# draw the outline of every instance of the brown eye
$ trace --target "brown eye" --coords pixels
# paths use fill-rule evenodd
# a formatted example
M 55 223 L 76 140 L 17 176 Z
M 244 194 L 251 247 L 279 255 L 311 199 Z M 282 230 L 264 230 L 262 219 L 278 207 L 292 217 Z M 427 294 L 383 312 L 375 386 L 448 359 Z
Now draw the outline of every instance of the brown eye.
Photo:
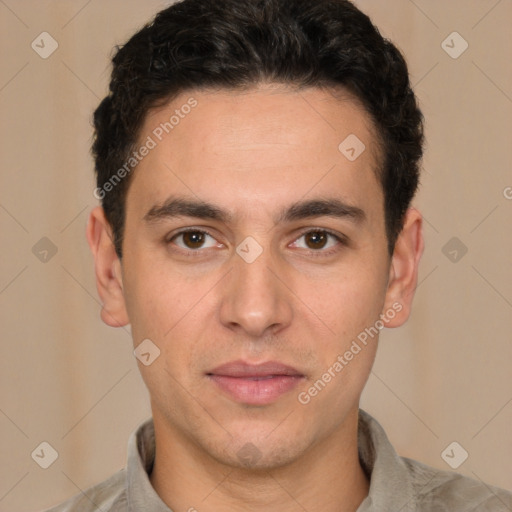
M 201 247 L 204 242 L 205 237 L 205 233 L 199 232 L 190 231 L 182 234 L 184 244 L 189 248 L 194 249 Z
M 195 250 L 216 247 L 216 241 L 209 233 L 199 230 L 187 230 L 176 234 L 170 239 L 168 243 L 172 243 L 185 250 Z
M 320 229 L 312 229 L 312 230 L 305 232 L 293 242 L 293 246 L 300 249 L 304 249 L 308 250 L 312 253 L 318 253 L 318 255 L 329 254 L 347 244 L 346 239 L 341 235 L 337 235 L 326 230 Z
M 328 233 L 317 231 L 313 231 L 304 235 L 305 237 L 306 244 L 309 248 L 314 249 L 320 249 L 324 248 L 327 243 L 329 235 Z

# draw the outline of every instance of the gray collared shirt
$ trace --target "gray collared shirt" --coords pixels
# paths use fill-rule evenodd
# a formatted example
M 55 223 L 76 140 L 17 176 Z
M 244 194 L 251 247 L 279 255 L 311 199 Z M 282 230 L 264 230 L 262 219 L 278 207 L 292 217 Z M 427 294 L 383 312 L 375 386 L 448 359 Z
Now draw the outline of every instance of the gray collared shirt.
M 366 412 L 360 409 L 358 439 L 360 461 L 370 480 L 369 493 L 356 512 L 417 512 L 421 511 L 438 512 L 512 512 L 512 493 L 463 476 L 454 472 L 438 470 L 411 459 L 398 456 L 380 424 Z M 154 429 L 152 420 L 146 420 L 130 437 L 128 444 L 127 468 L 121 470 L 107 480 L 91 488 L 47 512 L 171 512 L 152 487 L 148 476 L 152 469 L 155 453 Z

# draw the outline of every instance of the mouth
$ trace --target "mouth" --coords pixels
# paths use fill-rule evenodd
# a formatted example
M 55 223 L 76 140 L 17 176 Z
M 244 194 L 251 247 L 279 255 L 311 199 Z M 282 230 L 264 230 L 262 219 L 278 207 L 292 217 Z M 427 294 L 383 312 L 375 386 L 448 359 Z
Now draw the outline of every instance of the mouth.
M 205 374 L 213 384 L 232 400 L 249 405 L 265 405 L 275 402 L 278 398 L 294 389 L 306 376 L 294 368 L 275 361 L 270 361 L 256 365 L 247 363 L 243 361 L 233 361 L 220 366 Z

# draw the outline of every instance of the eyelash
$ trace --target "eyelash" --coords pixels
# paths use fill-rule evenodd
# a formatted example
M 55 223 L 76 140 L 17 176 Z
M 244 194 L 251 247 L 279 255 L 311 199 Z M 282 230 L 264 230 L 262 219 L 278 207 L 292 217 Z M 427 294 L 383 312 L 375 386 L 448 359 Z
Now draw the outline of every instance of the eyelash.
M 314 257 L 319 257 L 332 255 L 340 250 L 340 246 L 348 246 L 348 240 L 343 236 L 324 228 L 311 228 L 301 233 L 294 241 L 294 242 L 306 235 L 312 233 L 317 233 L 326 234 L 335 239 L 339 244 L 338 246 L 325 250 L 320 249 L 316 250 L 309 250 L 308 252 Z M 174 234 L 170 238 L 166 238 L 165 243 L 169 245 L 179 236 L 189 232 L 205 234 L 214 239 L 216 238 L 209 232 L 207 230 L 195 228 L 186 228 Z M 205 249 L 184 249 L 178 246 L 176 250 L 188 257 L 197 257 L 201 256 Z

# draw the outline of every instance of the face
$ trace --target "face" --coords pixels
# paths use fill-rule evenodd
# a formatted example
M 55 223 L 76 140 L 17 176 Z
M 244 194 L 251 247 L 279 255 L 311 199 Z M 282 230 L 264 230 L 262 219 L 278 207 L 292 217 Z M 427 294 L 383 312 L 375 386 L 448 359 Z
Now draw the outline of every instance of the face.
M 360 396 L 374 361 L 378 335 L 374 334 L 382 323 L 394 326 L 405 320 L 411 295 L 404 275 L 414 282 L 420 242 L 412 240 L 402 255 L 400 238 L 394 260 L 389 257 L 385 229 L 383 191 L 375 173 L 381 159 L 372 124 L 362 107 L 349 96 L 314 88 L 299 91 L 281 86 L 267 86 L 243 92 L 188 91 L 146 117 L 139 143 L 152 146 L 135 169 L 127 197 L 122 264 L 112 256 L 112 288 L 118 284 L 118 293 L 103 290 L 104 319 L 112 325 L 130 322 L 135 346 L 150 339 L 149 360 L 161 353 L 150 365 L 138 364 L 150 393 L 155 425 L 226 465 L 270 468 L 296 461 L 309 450 L 339 436 L 348 418 L 355 418 Z

